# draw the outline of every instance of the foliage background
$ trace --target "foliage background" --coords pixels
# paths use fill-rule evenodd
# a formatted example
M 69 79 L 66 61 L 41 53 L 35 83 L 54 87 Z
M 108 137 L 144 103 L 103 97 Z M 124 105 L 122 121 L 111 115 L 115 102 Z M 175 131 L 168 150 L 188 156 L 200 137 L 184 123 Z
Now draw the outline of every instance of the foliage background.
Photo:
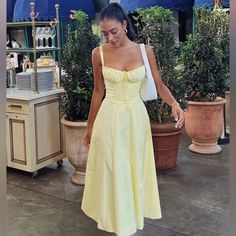
M 65 116 L 65 119 L 71 121 L 82 121 L 87 120 L 88 116 L 91 99 L 93 91 L 93 81 L 92 66 L 91 55 L 94 48 L 98 46 L 99 40 L 97 36 L 93 34 L 91 25 L 88 20 L 88 16 L 84 12 L 80 11 L 76 11 L 74 16 L 77 23 L 75 29 L 68 28 L 68 36 L 66 44 L 64 46 L 62 54 L 62 68 L 64 72 L 61 79 L 61 84 L 66 92 L 60 95 L 60 108 L 62 112 Z
M 166 86 L 167 86 L 177 101 L 181 104 L 182 108 L 186 108 L 186 103 L 184 99 L 185 95 L 185 87 L 178 75 L 177 62 L 176 45 L 174 33 L 171 27 L 171 23 L 177 24 L 173 17 L 172 13 L 169 9 L 165 9 L 161 7 L 151 7 L 144 9 L 137 9 L 138 15 L 135 19 L 137 23 L 136 24 L 138 31 L 137 37 L 139 42 L 144 42 L 152 47 L 156 58 L 158 67 L 161 74 L 161 78 Z M 171 116 L 171 109 L 166 103 L 165 105 L 159 96 L 158 99 L 153 101 L 149 101 L 145 103 L 151 121 L 161 124 L 164 123 L 170 123 L 175 122 Z
M 219 96 L 224 96 L 224 93 L 227 87 L 227 81 L 229 81 L 229 19 L 227 13 L 215 13 L 210 9 L 203 7 L 194 10 L 195 20 L 195 29 L 194 34 L 189 36 L 181 49 L 180 62 L 182 65 L 181 76 L 186 86 L 188 99 L 196 101 L 214 101 Z

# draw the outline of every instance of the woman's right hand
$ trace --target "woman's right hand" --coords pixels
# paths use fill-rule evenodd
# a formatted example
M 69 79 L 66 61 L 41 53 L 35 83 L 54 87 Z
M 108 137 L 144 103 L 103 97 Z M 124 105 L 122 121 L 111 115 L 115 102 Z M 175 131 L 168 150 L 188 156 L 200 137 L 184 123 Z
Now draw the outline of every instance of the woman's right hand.
M 90 142 L 91 138 L 92 130 L 89 130 L 87 129 L 84 136 L 83 141 L 85 147 L 89 149 Z

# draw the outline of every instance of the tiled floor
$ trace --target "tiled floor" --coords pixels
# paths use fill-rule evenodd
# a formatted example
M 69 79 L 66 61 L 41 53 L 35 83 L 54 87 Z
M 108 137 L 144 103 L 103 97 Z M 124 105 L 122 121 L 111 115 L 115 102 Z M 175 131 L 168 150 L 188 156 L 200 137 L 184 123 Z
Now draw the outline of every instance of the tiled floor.
M 228 182 L 229 170 L 228 166 L 229 144 L 222 145 L 222 152 L 215 155 L 201 155 L 190 152 L 187 147 L 191 140 L 184 134 L 182 137 L 179 153 L 178 165 L 173 169 L 158 172 L 158 181 L 163 218 L 160 220 L 152 220 L 146 219 L 144 230 L 137 232 L 136 236 L 229 236 L 229 205 Z M 72 184 L 69 179 L 70 176 L 73 172 L 73 167 L 65 160 L 62 168 L 58 168 L 57 164 L 53 164 L 39 171 L 38 177 L 33 178 L 28 173 L 13 169 L 8 169 L 7 185 L 8 189 L 8 236 L 104 236 L 113 235 L 97 229 L 95 222 L 87 217 L 81 210 L 80 207 L 83 191 L 83 187 Z

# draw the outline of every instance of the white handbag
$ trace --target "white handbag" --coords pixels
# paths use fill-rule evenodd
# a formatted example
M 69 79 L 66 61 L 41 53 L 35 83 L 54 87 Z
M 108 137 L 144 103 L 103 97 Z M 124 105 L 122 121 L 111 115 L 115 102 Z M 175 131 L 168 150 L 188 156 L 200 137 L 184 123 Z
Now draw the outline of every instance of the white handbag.
M 140 44 L 140 47 L 143 60 L 146 72 L 145 77 L 142 82 L 140 88 L 140 97 L 141 97 L 143 101 L 153 100 L 157 99 L 157 92 L 155 84 L 150 67 L 148 60 L 146 51 L 145 46 L 144 44 Z

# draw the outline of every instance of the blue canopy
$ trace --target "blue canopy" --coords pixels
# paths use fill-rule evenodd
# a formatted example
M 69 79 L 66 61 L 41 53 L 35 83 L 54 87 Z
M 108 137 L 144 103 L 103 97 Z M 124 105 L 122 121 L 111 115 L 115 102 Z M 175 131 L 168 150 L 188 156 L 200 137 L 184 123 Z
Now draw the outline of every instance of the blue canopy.
M 16 0 L 16 1 L 13 14 L 13 21 L 25 21 L 30 19 L 29 16 L 31 10 L 30 7 L 30 2 L 35 2 L 35 12 L 39 12 L 39 16 L 36 18 L 39 20 L 47 20 L 54 19 L 55 17 L 55 4 L 59 3 L 59 14 L 60 18 L 68 18 L 70 14 L 70 10 L 81 10 L 87 13 L 90 19 L 95 17 L 95 11 L 92 0 L 39 0 Z
M 121 0 L 120 3 L 124 9 L 128 12 L 132 12 L 136 10 L 135 9 L 139 7 L 142 8 L 146 8 L 152 6 L 159 6 L 165 8 L 172 9 L 170 10 L 184 11 L 192 9 L 194 2 L 194 0 L 144 0 Z
M 13 15 L 14 6 L 16 1 L 17 0 L 7 0 L 7 21 L 12 21 Z
M 214 7 L 214 0 L 195 0 L 194 7 L 200 7 L 204 6 L 209 7 Z M 225 7 L 229 7 L 230 3 L 229 4 L 229 0 L 221 0 L 223 6 Z

